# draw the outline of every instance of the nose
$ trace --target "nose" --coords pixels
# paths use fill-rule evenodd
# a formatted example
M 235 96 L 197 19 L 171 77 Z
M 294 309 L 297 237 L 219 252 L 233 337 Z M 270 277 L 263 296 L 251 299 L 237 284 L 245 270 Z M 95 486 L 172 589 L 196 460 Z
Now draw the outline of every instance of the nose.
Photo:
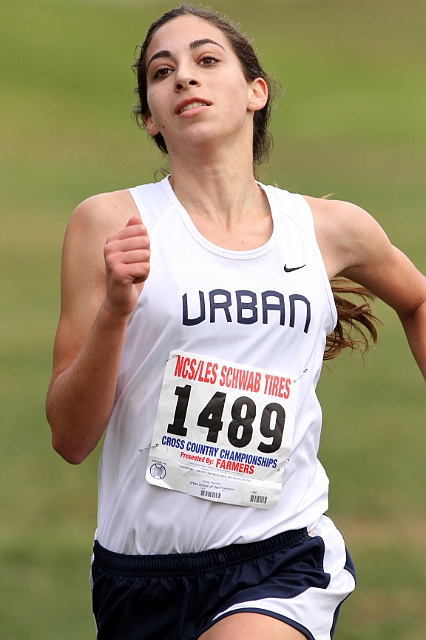
M 198 84 L 197 80 L 191 79 L 187 79 L 189 80 L 182 80 L 176 81 L 176 82 L 175 86 L 176 90 L 180 91 L 185 88 L 191 86 L 197 86 Z
M 175 85 L 175 90 L 179 92 L 190 87 L 198 86 L 199 83 L 196 77 L 196 74 L 191 69 L 189 65 L 185 64 L 180 66 L 176 72 Z

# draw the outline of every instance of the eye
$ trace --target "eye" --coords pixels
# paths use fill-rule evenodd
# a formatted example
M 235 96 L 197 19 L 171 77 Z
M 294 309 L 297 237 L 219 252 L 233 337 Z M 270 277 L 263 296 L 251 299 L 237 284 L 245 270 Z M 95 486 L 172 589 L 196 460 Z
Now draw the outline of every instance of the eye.
M 171 68 L 167 67 L 160 67 L 154 72 L 153 77 L 154 79 L 158 78 L 162 78 L 165 77 L 171 73 L 172 73 L 173 70 Z
M 209 55 L 206 55 L 202 57 L 199 62 L 202 66 L 212 66 L 219 61 L 218 60 L 218 59 L 213 56 Z

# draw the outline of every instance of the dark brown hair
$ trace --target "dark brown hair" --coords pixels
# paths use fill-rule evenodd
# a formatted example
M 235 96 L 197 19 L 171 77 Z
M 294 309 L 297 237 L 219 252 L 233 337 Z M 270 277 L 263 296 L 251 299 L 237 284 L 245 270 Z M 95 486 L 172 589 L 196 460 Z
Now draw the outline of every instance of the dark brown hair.
M 338 318 L 334 331 L 327 337 L 324 360 L 330 360 L 338 356 L 342 349 L 347 348 L 365 353 L 371 345 L 377 342 L 377 330 L 376 325 L 381 322 L 372 312 L 370 303 L 375 297 L 369 290 L 345 278 L 333 278 L 330 283 L 334 297 Z M 361 298 L 361 301 L 353 301 L 353 296 Z M 349 293 L 350 298 L 346 297 Z
M 147 64 L 146 55 L 147 49 L 156 31 L 169 21 L 181 16 L 192 15 L 208 21 L 220 30 L 227 38 L 239 60 L 246 80 L 250 82 L 260 77 L 267 83 L 269 94 L 267 103 L 262 109 L 254 113 L 253 154 L 253 163 L 257 165 L 267 161 L 272 145 L 272 138 L 268 130 L 272 99 L 279 84 L 265 73 L 252 46 L 247 38 L 239 32 L 238 28 L 229 20 L 222 17 L 217 13 L 207 8 L 197 7 L 190 4 L 181 4 L 180 6 L 164 13 L 160 18 L 153 22 L 147 33 L 145 40 L 139 47 L 139 54 L 136 58 L 132 67 L 137 77 L 138 86 L 135 91 L 140 99 L 133 109 L 137 122 L 141 128 L 145 128 L 143 117 L 149 110 L 147 99 Z M 167 148 L 162 134 L 158 133 L 154 138 L 157 145 L 161 151 L 167 154 Z

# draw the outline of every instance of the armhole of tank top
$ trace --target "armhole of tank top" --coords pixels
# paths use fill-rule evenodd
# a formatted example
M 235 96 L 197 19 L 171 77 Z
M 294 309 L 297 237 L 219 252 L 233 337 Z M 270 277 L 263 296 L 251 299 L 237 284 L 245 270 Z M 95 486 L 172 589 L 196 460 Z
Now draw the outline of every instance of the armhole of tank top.
M 170 209 L 170 203 L 164 194 L 164 190 L 160 186 L 161 183 L 151 183 L 149 184 L 136 186 L 128 189 L 135 203 L 142 221 L 146 228 L 150 237 L 151 237 L 156 224 L 166 210 Z
M 145 185 L 133 187 L 128 189 L 138 210 L 141 220 L 147 229 L 150 236 L 155 221 L 154 216 L 150 216 L 146 210 L 143 203 L 143 190 Z
M 333 320 L 333 330 L 337 322 L 338 317 L 333 294 L 324 262 L 316 237 L 314 220 L 312 211 L 308 203 L 302 195 L 298 194 L 289 194 L 293 199 L 294 205 L 297 210 L 297 215 L 301 225 L 305 231 L 311 242 L 318 259 L 321 271 L 321 273 L 327 293 L 331 312 Z
M 164 220 L 164 214 L 174 208 L 174 206 L 162 185 L 162 183 L 169 178 L 156 183 L 150 183 L 133 187 L 128 189 L 135 203 L 142 221 L 146 228 L 150 237 L 152 238 L 154 228 L 158 226 L 157 224 L 160 220 Z

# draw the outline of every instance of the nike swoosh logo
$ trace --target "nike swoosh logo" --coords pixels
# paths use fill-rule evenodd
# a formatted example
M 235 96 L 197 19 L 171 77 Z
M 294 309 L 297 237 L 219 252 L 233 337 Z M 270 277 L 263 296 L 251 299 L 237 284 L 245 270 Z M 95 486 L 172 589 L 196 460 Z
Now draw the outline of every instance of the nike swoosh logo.
M 306 264 L 296 267 L 287 267 L 287 265 L 284 265 L 284 271 L 287 273 L 289 273 L 300 269 L 306 266 Z

